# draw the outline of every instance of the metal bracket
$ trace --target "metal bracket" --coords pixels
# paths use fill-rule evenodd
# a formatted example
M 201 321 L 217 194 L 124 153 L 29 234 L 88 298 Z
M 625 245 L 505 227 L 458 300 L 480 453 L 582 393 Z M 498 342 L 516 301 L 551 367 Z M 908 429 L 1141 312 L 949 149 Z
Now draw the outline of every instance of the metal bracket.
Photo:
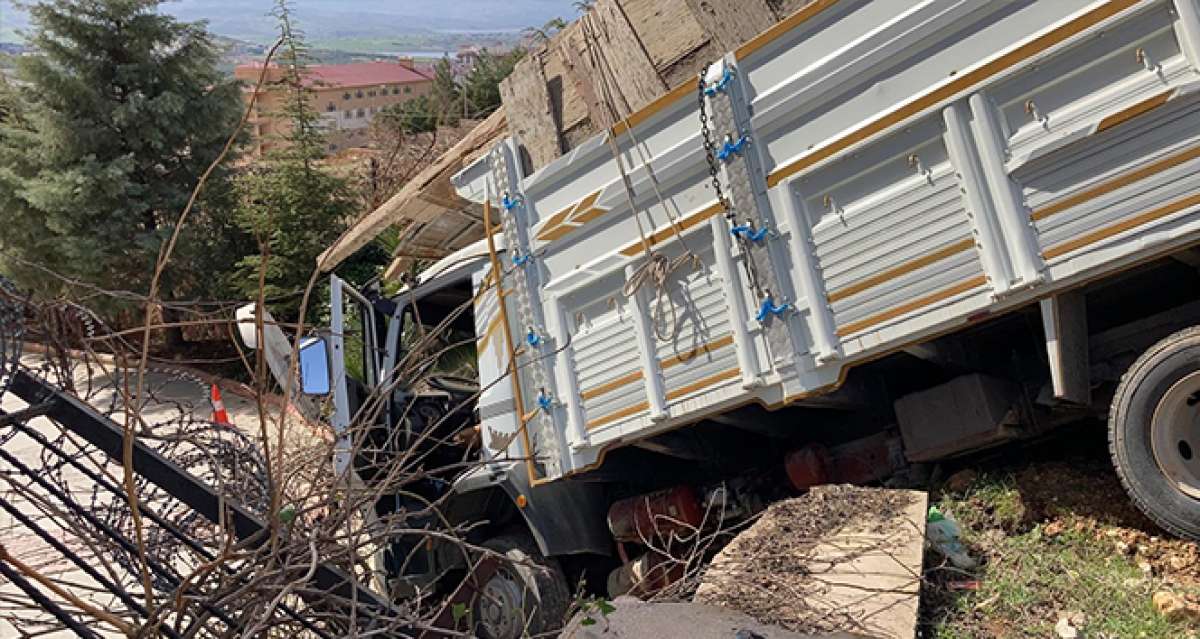
M 766 323 L 772 316 L 781 317 L 793 310 L 792 305 L 785 300 L 783 304 L 779 305 L 775 305 L 771 296 L 768 291 L 768 295 L 763 300 L 755 319 L 761 323 Z
M 717 158 L 722 161 L 728 161 L 731 157 L 742 154 L 745 148 L 750 142 L 750 136 L 743 134 L 735 143 L 732 136 L 727 134 L 723 148 L 717 152 Z

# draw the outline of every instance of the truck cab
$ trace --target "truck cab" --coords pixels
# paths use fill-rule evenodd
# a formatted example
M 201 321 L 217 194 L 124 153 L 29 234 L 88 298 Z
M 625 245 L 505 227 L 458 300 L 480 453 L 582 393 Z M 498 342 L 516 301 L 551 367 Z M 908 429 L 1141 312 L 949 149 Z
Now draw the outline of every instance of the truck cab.
M 485 554 L 464 557 L 461 544 L 440 542 L 422 530 L 461 535 L 468 544 L 513 560 L 488 571 L 481 593 L 470 601 L 478 635 L 498 639 L 516 639 L 531 628 L 556 628 L 567 608 L 569 575 L 577 578 L 584 565 L 608 563 L 615 547 L 606 531 L 604 488 L 597 483 L 565 482 L 535 486 L 531 484 L 520 442 L 482 437 L 491 394 L 479 381 L 475 306 L 490 258 L 481 242 L 429 267 L 394 295 L 383 295 L 376 286 L 360 291 L 335 275 L 330 276 L 330 327 L 315 331 L 297 345 L 295 374 L 305 402 L 322 401 L 329 405 L 321 414 L 336 436 L 334 466 L 351 490 L 370 495 L 370 506 L 362 512 L 368 525 L 401 528 L 411 532 L 392 535 L 390 543 L 374 552 L 375 587 L 397 599 L 454 593 Z M 287 338 L 264 312 L 264 349 L 281 384 L 287 383 L 291 353 Z M 257 346 L 253 304 L 238 311 L 240 332 L 246 345 Z M 513 568 L 521 564 L 539 565 L 542 569 Z

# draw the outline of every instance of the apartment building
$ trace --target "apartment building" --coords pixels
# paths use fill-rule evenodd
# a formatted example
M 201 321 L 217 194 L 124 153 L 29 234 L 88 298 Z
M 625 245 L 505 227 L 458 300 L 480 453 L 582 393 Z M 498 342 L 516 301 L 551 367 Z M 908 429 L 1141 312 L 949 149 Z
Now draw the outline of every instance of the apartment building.
M 432 86 L 431 74 L 417 68 L 410 57 L 389 60 L 335 65 L 315 65 L 308 68 L 305 83 L 311 90 L 311 105 L 319 113 L 328 134 L 329 151 L 333 152 L 367 144 L 367 130 L 373 117 L 386 107 L 413 99 L 430 91 Z M 252 132 L 254 152 L 260 154 L 279 142 L 281 136 L 287 133 L 288 122 L 281 118 L 282 104 L 287 95 L 278 82 L 284 75 L 283 68 L 273 65 L 267 69 L 267 78 L 261 90 L 249 123 Z M 249 102 L 263 68 L 261 64 L 247 64 L 236 67 L 234 75 L 245 83 L 244 97 Z

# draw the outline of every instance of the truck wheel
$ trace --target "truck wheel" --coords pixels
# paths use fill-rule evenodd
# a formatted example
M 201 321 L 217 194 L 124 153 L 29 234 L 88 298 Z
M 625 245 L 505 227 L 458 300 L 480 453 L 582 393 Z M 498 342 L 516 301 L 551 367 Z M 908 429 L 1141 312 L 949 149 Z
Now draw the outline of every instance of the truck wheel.
M 477 635 L 482 639 L 517 639 L 555 631 L 561 626 L 569 604 L 569 589 L 565 575 L 555 560 L 543 557 L 536 545 L 526 534 L 514 534 L 497 537 L 481 545 L 507 558 L 481 587 L 473 607 Z
M 1147 350 L 1124 375 L 1113 400 L 1109 418 L 1110 451 L 1118 474 L 1136 506 L 1168 532 L 1187 539 L 1200 540 L 1200 327 L 1193 327 L 1170 336 Z

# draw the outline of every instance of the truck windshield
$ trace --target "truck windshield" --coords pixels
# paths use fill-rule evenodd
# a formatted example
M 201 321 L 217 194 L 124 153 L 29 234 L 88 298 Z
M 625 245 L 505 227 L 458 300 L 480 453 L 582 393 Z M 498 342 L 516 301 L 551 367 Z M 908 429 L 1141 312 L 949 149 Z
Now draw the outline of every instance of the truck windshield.
M 477 380 L 475 332 L 470 281 L 465 280 L 425 295 L 414 301 L 403 300 L 403 296 L 396 301 L 406 304 L 403 316 L 400 353 L 405 357 L 402 374 L 414 374 L 411 378 L 427 375 L 435 375 Z

